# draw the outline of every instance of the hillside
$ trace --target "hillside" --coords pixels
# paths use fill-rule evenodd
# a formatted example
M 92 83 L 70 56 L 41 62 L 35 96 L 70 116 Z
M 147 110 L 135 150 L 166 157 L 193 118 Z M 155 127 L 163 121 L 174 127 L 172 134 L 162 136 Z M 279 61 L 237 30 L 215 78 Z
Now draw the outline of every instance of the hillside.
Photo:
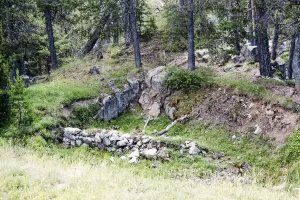
M 300 36 L 298 28 L 299 5 L 293 1 L 280 1 L 276 3 L 268 0 L 246 1 L 207 1 L 122 0 L 90 1 L 19 1 L 10 0 L 0 5 L 0 31 L 0 199 L 231 199 L 289 199 L 300 199 Z

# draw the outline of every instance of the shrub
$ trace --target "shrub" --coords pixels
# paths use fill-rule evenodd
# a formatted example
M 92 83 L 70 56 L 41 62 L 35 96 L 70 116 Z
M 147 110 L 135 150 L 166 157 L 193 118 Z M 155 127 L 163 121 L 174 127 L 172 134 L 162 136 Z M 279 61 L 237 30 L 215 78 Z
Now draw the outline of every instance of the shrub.
M 214 85 L 214 78 L 212 70 L 211 70 L 207 68 L 202 68 L 191 72 L 183 69 L 176 70 L 172 70 L 170 71 L 170 75 L 167 80 L 167 85 L 172 89 L 180 90 L 181 89 L 198 89 L 202 87 Z
M 11 115 L 10 124 L 12 128 L 12 129 L 16 130 L 14 137 L 15 136 L 22 137 L 29 133 L 29 130 L 34 118 L 33 115 L 32 109 L 26 96 L 25 93 L 24 81 L 23 81 L 22 77 L 19 76 L 18 71 L 15 82 L 16 83 L 11 85 L 11 90 L 9 91 L 10 99 L 10 117 Z
M 289 164 L 293 162 L 300 161 L 300 130 L 298 130 L 298 131 L 291 135 L 288 139 L 285 145 L 281 150 L 281 152 L 283 164 Z

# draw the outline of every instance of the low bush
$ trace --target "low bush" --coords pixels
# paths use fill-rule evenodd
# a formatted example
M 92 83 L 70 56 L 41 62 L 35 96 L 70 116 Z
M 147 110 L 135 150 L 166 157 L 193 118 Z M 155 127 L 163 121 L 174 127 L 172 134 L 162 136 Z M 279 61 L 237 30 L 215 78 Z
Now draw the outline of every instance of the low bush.
M 198 89 L 202 87 L 211 86 L 214 84 L 214 76 L 212 71 L 208 68 L 202 68 L 190 72 L 183 69 L 176 70 L 172 70 L 170 71 L 170 75 L 167 80 L 167 85 L 172 89 L 178 90 L 183 89 L 185 90 L 190 89 Z

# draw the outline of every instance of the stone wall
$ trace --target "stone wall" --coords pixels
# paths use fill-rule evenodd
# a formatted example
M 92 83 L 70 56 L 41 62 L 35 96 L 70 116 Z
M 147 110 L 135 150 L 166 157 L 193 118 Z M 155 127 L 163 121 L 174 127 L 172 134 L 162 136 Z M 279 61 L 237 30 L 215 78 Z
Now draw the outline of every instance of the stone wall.
M 98 100 L 101 105 L 102 108 L 98 111 L 97 116 L 98 117 L 103 120 L 108 121 L 113 120 L 111 119 L 115 118 L 124 111 L 135 98 L 138 98 L 138 94 L 140 93 L 140 84 L 138 80 L 134 78 L 128 78 L 126 84 L 124 85 L 122 90 L 118 89 L 115 85 L 115 83 L 113 80 L 109 82 L 109 87 L 113 90 L 114 94 L 115 95 L 111 95 L 103 94 Z
M 188 141 L 181 145 L 175 148 L 168 146 L 168 144 L 154 140 L 149 136 L 134 136 L 127 134 L 121 134 L 115 130 L 100 130 L 89 133 L 83 130 L 76 128 L 64 128 L 63 144 L 64 148 L 72 148 L 79 147 L 83 145 L 103 151 L 115 152 L 121 156 L 121 155 L 128 159 L 128 162 L 133 164 L 137 163 L 140 158 L 148 159 L 165 160 L 165 161 L 171 159 L 169 154 L 170 150 L 175 151 L 179 151 L 184 154 L 191 155 L 204 155 L 206 154 L 205 150 L 200 150 L 195 142 L 190 142 Z

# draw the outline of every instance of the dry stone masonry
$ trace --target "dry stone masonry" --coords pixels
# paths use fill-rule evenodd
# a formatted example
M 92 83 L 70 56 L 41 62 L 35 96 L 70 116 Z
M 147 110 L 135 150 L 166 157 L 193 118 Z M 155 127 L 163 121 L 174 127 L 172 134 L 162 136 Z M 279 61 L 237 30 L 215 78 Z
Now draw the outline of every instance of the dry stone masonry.
M 111 80 L 109 83 L 110 88 L 114 91 L 114 95 L 103 94 L 99 99 L 98 101 L 101 105 L 102 108 L 99 110 L 97 116 L 101 119 L 106 120 L 104 121 L 109 121 L 116 117 L 120 114 L 129 106 L 130 102 L 134 100 L 138 95 L 140 92 L 140 85 L 139 81 L 135 78 L 127 78 L 127 83 L 123 86 L 123 90 L 118 89 L 115 84 L 115 80 Z
M 69 127 L 64 129 L 63 142 L 63 146 L 66 148 L 73 148 L 83 146 L 88 146 L 103 151 L 115 152 L 120 155 L 128 154 L 126 157 L 122 156 L 123 158 L 128 159 L 128 163 L 135 164 L 139 161 L 140 158 L 156 160 L 162 160 L 166 161 L 170 159 L 170 155 L 169 154 L 170 150 L 174 150 L 172 147 L 168 147 L 168 144 L 154 140 L 149 136 L 134 136 L 127 134 L 121 134 L 115 130 L 100 130 L 89 133 L 83 130 L 76 128 Z M 183 154 L 192 155 L 205 155 L 206 151 L 198 148 L 196 143 L 187 141 L 175 150 L 178 150 Z

